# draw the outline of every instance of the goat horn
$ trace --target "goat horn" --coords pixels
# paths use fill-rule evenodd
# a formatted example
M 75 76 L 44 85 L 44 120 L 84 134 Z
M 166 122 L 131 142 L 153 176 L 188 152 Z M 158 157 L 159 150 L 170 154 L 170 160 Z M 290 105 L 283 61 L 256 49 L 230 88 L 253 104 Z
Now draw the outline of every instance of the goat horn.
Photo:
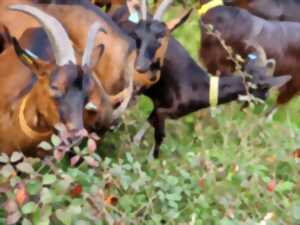
M 153 17 L 153 20 L 161 21 L 163 15 L 169 6 L 172 4 L 173 0 L 164 0 L 160 5 L 158 9 L 156 11 Z
M 132 96 L 133 92 L 133 80 L 132 78 L 129 82 L 130 82 L 128 87 L 125 89 L 127 93 L 126 92 L 126 96 L 123 100 L 119 107 L 114 110 L 112 114 L 112 121 L 116 121 L 123 113 L 126 109 L 127 108 Z
M 133 81 L 132 76 L 128 81 L 129 83 L 127 88 L 121 92 L 126 91 L 126 95 L 123 100 L 119 107 L 114 110 L 112 114 L 112 120 L 114 121 L 120 117 L 124 112 L 128 106 L 129 103 L 133 94 Z
M 96 22 L 92 24 L 89 30 L 88 35 L 86 47 L 82 58 L 82 66 L 88 66 L 89 68 L 91 67 L 92 55 L 95 42 L 95 40 L 99 31 L 105 32 L 105 30 L 103 29 L 101 29 L 101 24 L 98 22 Z
M 147 0 L 140 0 L 141 12 L 142 18 L 143 20 L 147 20 Z
M 76 64 L 75 52 L 73 48 L 72 43 L 67 33 L 61 24 L 58 20 L 39 9 L 35 7 L 29 5 L 23 4 L 10 5 L 8 9 L 22 12 L 27 14 L 35 18 L 39 22 L 46 32 L 50 42 L 53 49 L 55 59 L 57 65 L 61 66 L 67 64 L 71 62 Z

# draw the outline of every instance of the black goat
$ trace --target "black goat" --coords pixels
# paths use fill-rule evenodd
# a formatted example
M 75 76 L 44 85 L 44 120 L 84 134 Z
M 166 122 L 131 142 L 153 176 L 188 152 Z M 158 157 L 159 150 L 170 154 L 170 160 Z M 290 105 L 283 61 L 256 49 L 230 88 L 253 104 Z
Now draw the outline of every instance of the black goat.
M 207 107 L 211 105 L 209 92 L 214 93 L 211 89 L 211 80 L 208 74 L 194 61 L 183 47 L 171 36 L 164 60 L 164 63 L 161 68 L 161 79 L 154 85 L 143 93 L 153 101 L 154 108 L 148 120 L 155 130 L 155 143 L 154 156 L 156 159 L 159 155 L 161 145 L 165 136 L 165 121 L 167 118 L 176 119 L 188 114 Z M 267 69 L 267 65 L 257 66 L 256 60 L 250 60 L 245 69 L 248 73 L 252 75 L 252 82 L 258 86 L 257 90 L 251 89 L 249 91 L 259 98 L 265 98 L 268 91 L 271 87 L 279 86 L 286 83 L 290 78 L 290 76 L 285 76 L 273 78 L 266 74 Z M 220 78 L 215 91 L 219 93 L 215 103 L 222 104 L 237 100 L 239 95 L 245 95 L 248 89 L 242 77 L 232 75 Z M 116 23 L 129 34 L 134 34 L 138 26 L 132 24 L 120 22 L 113 17 Z M 124 12 L 123 18 L 128 18 L 128 12 Z

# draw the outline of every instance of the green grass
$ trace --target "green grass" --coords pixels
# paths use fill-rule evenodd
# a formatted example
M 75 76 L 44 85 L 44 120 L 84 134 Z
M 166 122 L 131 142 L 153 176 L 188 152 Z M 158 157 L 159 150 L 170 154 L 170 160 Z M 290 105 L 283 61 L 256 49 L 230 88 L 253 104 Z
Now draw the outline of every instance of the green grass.
M 298 109 L 299 99 L 280 109 L 271 122 L 264 117 L 264 112 L 273 104 L 276 92 L 273 96 L 267 105 L 262 105 L 242 111 L 237 103 L 228 104 L 220 107 L 211 114 L 204 110 L 175 121 L 167 120 L 167 134 L 159 160 L 153 160 L 149 155 L 153 142 L 153 130 L 149 130 L 140 146 L 135 146 L 132 140 L 137 131 L 141 128 L 152 109 L 151 102 L 145 97 L 141 97 L 138 104 L 129 110 L 124 116 L 123 123 L 115 132 L 108 134 L 99 148 L 99 152 L 103 157 L 99 168 L 92 169 L 83 164 L 76 168 L 67 167 L 62 163 L 55 163 L 57 169 L 52 170 L 48 167 L 33 165 L 37 169 L 41 167 L 38 176 L 22 174 L 11 179 L 11 187 L 21 181 L 26 182 L 31 200 L 39 204 L 32 212 L 27 204 L 27 211 L 21 206 L 23 224 L 53 224 L 79 225 L 90 224 L 104 225 L 108 224 L 169 225 L 236 225 L 241 224 L 260 225 L 267 214 L 273 216 L 264 224 L 273 225 L 300 225 L 300 172 L 299 161 L 293 157 L 292 153 L 299 145 L 300 122 Z M 194 14 L 184 27 L 175 33 L 176 38 L 186 47 L 196 60 L 199 43 L 199 34 L 197 16 Z M 84 192 L 76 197 L 68 195 L 73 184 L 80 184 Z M 40 183 L 47 173 L 55 174 L 56 180 L 42 187 Z M 113 196 L 119 201 L 114 205 L 103 205 L 102 196 Z M 87 200 L 91 196 L 99 208 L 95 210 Z M 15 199 L 15 189 L 5 195 L 8 199 Z M 272 180 L 277 181 L 274 190 L 268 188 Z
M 274 104 L 276 93 L 272 93 L 271 100 L 266 104 L 242 111 L 237 103 L 228 104 L 219 108 L 214 112 L 212 117 L 204 113 L 195 113 L 176 121 L 168 121 L 167 136 L 163 145 L 161 158 L 158 162 L 146 160 L 153 143 L 153 132 L 149 132 L 141 147 L 133 147 L 130 140 L 142 125 L 150 111 L 151 104 L 146 98 L 142 98 L 138 105 L 125 117 L 126 125 L 121 129 L 120 133 L 114 134 L 117 138 L 107 139 L 115 148 L 118 156 L 122 158 L 122 152 L 130 152 L 136 160 L 142 163 L 144 170 L 151 178 L 150 186 L 145 189 L 155 189 L 155 183 L 160 181 L 162 177 L 172 176 L 177 181 L 175 186 L 163 191 L 174 193 L 176 188 L 180 189 L 180 199 L 171 204 L 166 199 L 158 201 L 151 214 L 159 215 L 166 220 L 168 224 L 187 224 L 194 217 L 197 225 L 204 224 L 258 224 L 268 213 L 272 213 L 273 217 L 267 224 L 300 224 L 299 171 L 299 164 L 293 157 L 292 153 L 299 145 L 299 99 L 295 99 L 285 106 L 279 109 L 271 122 L 267 120 L 263 114 Z M 200 36 L 197 18 L 195 12 L 191 19 L 175 33 L 176 37 L 196 60 Z M 268 185 L 271 180 L 276 180 L 275 192 L 268 191 Z M 150 219 L 143 224 L 159 224 Z M 177 212 L 175 220 L 167 213 Z M 198 184 L 204 181 L 204 187 Z M 168 186 L 167 180 L 164 185 Z M 122 142 L 122 146 L 117 146 Z

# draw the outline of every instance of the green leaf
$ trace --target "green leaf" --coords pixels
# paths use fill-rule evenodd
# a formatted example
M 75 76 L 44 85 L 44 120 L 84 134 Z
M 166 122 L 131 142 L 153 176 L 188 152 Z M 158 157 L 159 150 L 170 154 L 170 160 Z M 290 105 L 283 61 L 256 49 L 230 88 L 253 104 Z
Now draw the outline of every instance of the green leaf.
M 65 225 L 71 225 L 72 221 L 72 215 L 68 213 L 66 209 L 59 209 L 57 210 L 56 210 L 55 214 L 58 220 L 62 222 Z
M 47 219 L 43 219 L 43 220 L 36 223 L 36 225 L 49 225 L 50 223 L 50 221 L 48 217 Z
M 25 217 L 22 221 L 22 225 L 34 225 L 26 218 Z
M 134 160 L 131 154 L 130 153 L 126 153 L 126 157 L 128 162 L 131 163 L 133 163 Z
M 53 184 L 56 180 L 56 176 L 51 174 L 45 174 L 43 177 L 43 179 L 42 184 L 44 185 L 48 185 Z
M 56 135 L 52 135 L 51 138 L 51 142 L 54 146 L 58 146 L 62 143 L 61 142 L 60 138 Z
M 22 210 L 21 208 L 23 214 L 30 214 L 34 212 L 37 206 L 36 203 L 32 202 L 29 202 L 25 204 L 22 208 Z
M 86 221 L 80 220 L 76 222 L 75 221 L 75 225 L 90 225 L 90 223 Z
M 47 188 L 42 188 L 41 195 L 41 202 L 46 205 L 47 204 L 51 203 L 53 200 L 54 199 L 53 196 L 52 192 Z
M 56 192 L 63 193 L 67 192 L 69 189 L 72 182 L 73 181 L 71 181 L 68 179 L 64 179 L 62 180 L 58 180 L 58 181 L 54 187 Z
M 41 185 L 40 181 L 32 180 L 30 180 L 27 185 L 27 190 L 30 195 L 37 195 L 40 191 L 42 187 L 42 183 Z
M 292 209 L 292 216 L 293 216 L 295 220 L 300 220 L 300 204 L 295 204 L 294 206 L 293 204 L 291 211 Z
M 16 168 L 21 172 L 28 174 L 32 174 L 34 171 L 32 167 L 29 163 L 25 162 L 20 162 L 22 163 L 17 164 Z
M 24 156 L 23 153 L 19 152 L 14 152 L 11 157 L 10 160 L 13 164 L 14 163 L 21 160 Z
M 287 181 L 285 182 L 279 183 L 276 187 L 275 191 L 276 190 L 278 192 L 287 192 L 291 191 L 294 187 L 294 183 Z
M 45 141 L 41 142 L 38 146 L 40 148 L 47 151 L 54 149 L 53 148 L 51 144 Z

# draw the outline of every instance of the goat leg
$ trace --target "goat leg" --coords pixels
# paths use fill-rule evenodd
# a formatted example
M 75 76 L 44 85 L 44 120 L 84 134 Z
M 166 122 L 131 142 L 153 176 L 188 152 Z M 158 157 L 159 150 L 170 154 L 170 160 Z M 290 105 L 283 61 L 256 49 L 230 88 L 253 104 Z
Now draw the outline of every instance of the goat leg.
M 133 140 L 134 144 L 138 146 L 141 142 L 143 138 L 145 135 L 145 134 L 150 127 L 150 125 L 147 121 L 143 126 L 137 133 L 134 137 Z
M 153 157 L 158 160 L 160 152 L 160 147 L 165 137 L 165 116 L 161 115 L 158 110 L 156 110 L 152 112 L 149 118 L 149 123 L 154 127 L 155 145 L 153 153 Z

